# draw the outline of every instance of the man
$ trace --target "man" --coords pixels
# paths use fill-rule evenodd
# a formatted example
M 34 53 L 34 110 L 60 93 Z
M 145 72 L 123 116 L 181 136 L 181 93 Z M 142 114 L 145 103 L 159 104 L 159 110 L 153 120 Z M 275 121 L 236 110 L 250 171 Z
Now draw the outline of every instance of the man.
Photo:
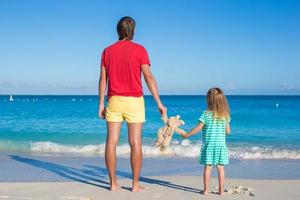
M 158 109 L 162 115 L 166 114 L 167 110 L 162 103 L 159 96 L 156 81 L 150 69 L 150 63 L 146 49 L 142 46 L 132 41 L 134 34 L 136 22 L 130 17 L 122 17 L 117 25 L 117 31 L 119 36 L 119 40 L 105 49 L 102 54 L 101 63 L 101 71 L 99 83 L 99 116 L 107 121 L 107 135 L 105 153 L 105 160 L 110 180 L 111 187 L 111 191 L 116 191 L 119 187 L 116 177 L 116 148 L 119 140 L 121 124 L 124 119 L 127 123 L 128 129 L 128 138 L 131 150 L 130 157 L 133 177 L 132 186 L 132 191 L 137 192 L 141 190 L 139 183 L 139 179 L 142 163 L 142 145 L 141 136 L 143 123 L 145 122 L 145 107 L 143 95 L 141 76 L 143 74 L 146 83 L 157 104 Z M 108 89 L 107 94 L 108 100 L 106 109 L 104 105 L 106 87 Z

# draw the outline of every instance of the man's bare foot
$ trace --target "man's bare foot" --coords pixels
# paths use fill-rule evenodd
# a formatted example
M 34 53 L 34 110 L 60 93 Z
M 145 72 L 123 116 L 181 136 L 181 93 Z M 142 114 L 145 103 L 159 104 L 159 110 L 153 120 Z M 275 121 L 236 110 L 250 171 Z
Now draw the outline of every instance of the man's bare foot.
M 219 190 L 218 194 L 220 195 L 224 195 L 225 194 L 223 190 L 221 191 Z
M 202 191 L 202 193 L 200 194 L 205 195 L 209 195 L 209 191 Z
M 132 191 L 133 192 L 139 192 L 145 189 L 144 187 L 138 184 L 133 184 Z
M 112 184 L 110 188 L 110 191 L 116 191 L 120 189 L 120 186 L 117 182 L 116 184 Z

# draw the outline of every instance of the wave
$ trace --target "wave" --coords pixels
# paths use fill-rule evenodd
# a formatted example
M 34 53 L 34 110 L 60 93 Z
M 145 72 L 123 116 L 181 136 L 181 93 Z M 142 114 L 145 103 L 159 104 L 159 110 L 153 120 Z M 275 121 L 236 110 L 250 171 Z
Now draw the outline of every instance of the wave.
M 291 159 L 300 160 L 300 150 L 293 150 L 276 148 L 264 147 L 244 147 L 229 147 L 229 154 L 230 158 L 245 160 L 254 159 Z M 61 144 L 50 142 L 33 142 L 30 146 L 30 151 L 38 153 L 67 153 L 87 155 L 104 155 L 105 149 L 105 144 L 93 145 L 69 145 Z M 169 156 L 188 157 L 197 157 L 200 151 L 201 147 L 201 143 L 193 144 L 188 140 L 183 140 L 182 142 L 174 141 L 172 143 L 166 150 L 162 152 L 157 148 L 152 145 L 143 145 L 143 155 L 147 157 Z M 130 146 L 127 144 L 124 144 L 117 146 L 117 154 L 123 156 L 128 156 L 130 153 Z
M 293 159 L 297 160 L 300 159 L 300 150 L 283 149 L 279 148 L 261 147 L 235 147 L 230 150 L 230 157 L 233 158 L 249 160 L 250 159 Z

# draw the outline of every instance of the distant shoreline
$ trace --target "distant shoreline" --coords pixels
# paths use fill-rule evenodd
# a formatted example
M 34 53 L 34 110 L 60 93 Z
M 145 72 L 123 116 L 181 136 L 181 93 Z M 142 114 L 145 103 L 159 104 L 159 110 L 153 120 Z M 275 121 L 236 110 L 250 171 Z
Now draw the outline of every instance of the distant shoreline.
M 234 97 L 280 97 L 284 96 L 291 97 L 300 97 L 300 94 L 229 94 L 225 96 Z M 55 96 L 85 96 L 96 97 L 99 95 L 93 94 L 0 94 L 0 97 L 9 96 L 11 95 L 16 96 L 50 96 L 48 97 Z M 161 95 L 159 95 L 163 97 L 167 96 L 195 96 L 204 97 L 207 95 L 203 94 L 198 95 L 196 94 L 167 94 Z M 143 95 L 146 96 L 151 96 L 153 95 L 147 94 Z

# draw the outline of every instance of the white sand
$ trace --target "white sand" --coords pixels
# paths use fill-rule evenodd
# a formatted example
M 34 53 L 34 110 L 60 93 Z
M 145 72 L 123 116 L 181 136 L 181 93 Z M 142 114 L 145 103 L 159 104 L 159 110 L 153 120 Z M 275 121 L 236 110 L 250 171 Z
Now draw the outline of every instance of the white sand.
M 130 192 L 130 185 L 131 181 L 128 179 L 121 179 L 120 184 L 125 187 L 116 192 L 111 192 L 104 188 L 95 186 L 89 184 L 77 182 L 4 182 L 0 183 L 0 199 L 11 199 L 30 200 L 34 199 L 41 200 L 47 199 L 56 200 L 87 200 L 106 199 L 111 200 L 118 199 L 122 200 L 145 199 L 162 199 L 164 200 L 169 199 L 173 200 L 180 199 L 225 199 L 223 200 L 231 199 L 235 200 L 242 199 L 252 199 L 275 200 L 273 199 L 295 200 L 300 199 L 300 180 L 257 180 L 227 179 L 226 182 L 226 188 L 237 185 L 251 186 L 254 190 L 255 197 L 238 194 L 221 196 L 214 194 L 206 196 L 199 194 L 200 189 L 202 189 L 202 177 L 198 176 L 161 176 L 159 177 L 151 177 L 151 180 L 159 180 L 152 183 L 148 181 L 143 183 L 145 190 L 139 193 L 134 193 Z M 211 187 L 217 185 L 217 179 L 213 178 L 211 182 Z

